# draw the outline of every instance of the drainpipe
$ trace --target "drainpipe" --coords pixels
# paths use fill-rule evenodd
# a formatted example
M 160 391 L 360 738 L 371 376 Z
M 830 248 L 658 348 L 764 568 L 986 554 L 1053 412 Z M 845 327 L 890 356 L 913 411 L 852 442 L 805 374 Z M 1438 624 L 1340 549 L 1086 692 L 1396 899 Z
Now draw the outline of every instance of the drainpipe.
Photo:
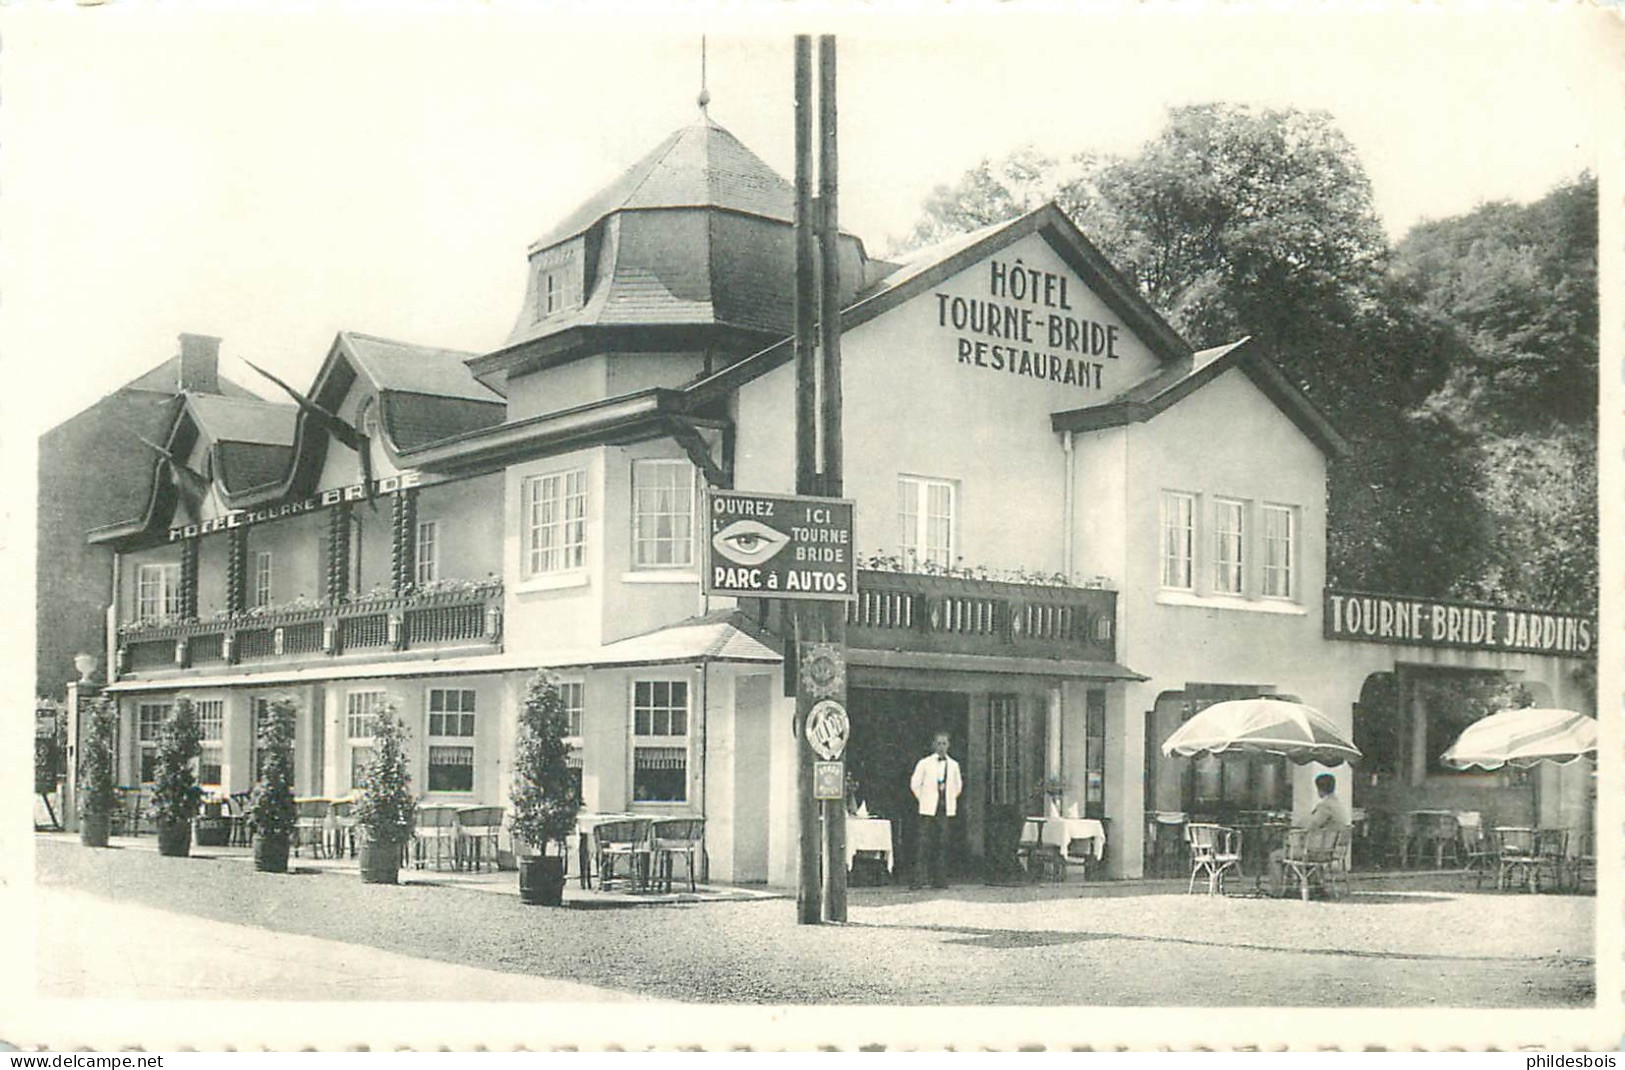
M 707 802 L 708 792 L 708 744 L 709 722 L 708 683 L 708 661 L 703 659 L 698 667 L 701 674 L 699 708 L 701 712 L 700 726 L 701 730 L 700 795 L 701 817 L 710 825 Z M 709 877 L 709 856 L 702 839 L 701 850 L 701 881 L 708 883 Z
M 1064 456 L 1064 480 L 1062 501 L 1063 547 L 1062 571 L 1070 582 L 1074 568 L 1074 493 L 1076 460 L 1073 433 L 1068 431 L 1062 433 L 1062 445 Z

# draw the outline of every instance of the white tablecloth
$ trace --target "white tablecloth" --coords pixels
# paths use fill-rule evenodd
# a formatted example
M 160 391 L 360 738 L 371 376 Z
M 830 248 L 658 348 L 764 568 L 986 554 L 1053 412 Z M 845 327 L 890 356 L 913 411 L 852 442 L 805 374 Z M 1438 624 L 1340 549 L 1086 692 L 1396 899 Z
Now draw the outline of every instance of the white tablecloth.
M 1073 840 L 1086 840 L 1090 842 L 1093 855 L 1097 861 L 1103 858 L 1106 838 L 1103 823 L 1095 818 L 1027 817 L 1020 839 L 1025 843 L 1040 842 L 1058 847 L 1064 856 Z
M 846 820 L 846 861 L 848 869 L 852 867 L 857 851 L 884 852 L 888 872 L 893 869 L 893 846 L 891 821 L 884 819 L 862 819 L 850 816 Z

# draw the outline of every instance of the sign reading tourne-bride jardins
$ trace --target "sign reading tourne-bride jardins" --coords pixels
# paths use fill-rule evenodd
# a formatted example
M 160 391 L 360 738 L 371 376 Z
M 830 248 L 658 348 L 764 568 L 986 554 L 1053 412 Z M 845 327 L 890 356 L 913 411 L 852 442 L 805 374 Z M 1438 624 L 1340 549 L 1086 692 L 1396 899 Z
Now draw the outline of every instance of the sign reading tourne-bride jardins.
M 1332 639 L 1517 652 L 1586 656 L 1595 654 L 1596 634 L 1594 618 L 1577 614 L 1482 604 L 1330 590 L 1324 594 L 1324 635 Z

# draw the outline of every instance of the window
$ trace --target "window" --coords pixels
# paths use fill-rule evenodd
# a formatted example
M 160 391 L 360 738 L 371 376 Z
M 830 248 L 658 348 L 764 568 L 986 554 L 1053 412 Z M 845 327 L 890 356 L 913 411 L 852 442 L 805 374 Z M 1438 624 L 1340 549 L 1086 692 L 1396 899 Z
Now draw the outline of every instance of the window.
M 224 705 L 223 699 L 195 701 L 194 708 L 198 723 L 201 747 L 198 763 L 198 780 L 200 784 L 218 788 L 222 781 Z
M 1166 491 L 1162 496 L 1161 515 L 1161 585 L 1166 588 L 1193 590 L 1194 530 L 1195 500 L 1193 495 Z
M 911 567 L 927 563 L 947 567 L 955 561 L 954 534 L 954 518 L 956 502 L 956 485 L 948 481 L 900 475 L 898 483 L 900 554 L 904 562 Z
M 473 782 L 476 691 L 469 689 L 433 688 L 428 691 L 428 735 L 430 739 L 427 789 L 432 792 L 473 792 Z M 458 746 L 436 741 L 459 740 Z
M 696 476 L 692 464 L 685 460 L 634 460 L 632 470 L 633 500 L 633 566 L 639 568 L 688 567 L 694 563 L 694 504 Z
M 565 711 L 568 726 L 565 735 L 569 738 L 580 740 L 583 729 L 583 715 L 584 685 L 580 682 L 562 682 L 557 685 Z
M 428 773 L 428 791 L 433 792 L 473 792 L 474 749 L 470 746 L 448 746 L 430 745 L 429 750 Z
M 1264 505 L 1261 512 L 1263 531 L 1262 576 L 1261 593 L 1265 598 L 1295 598 L 1293 571 L 1294 542 L 1296 533 L 1295 512 L 1290 506 Z
M 153 782 L 156 772 L 156 753 L 164 722 L 172 709 L 169 703 L 142 703 L 138 706 L 137 719 L 137 740 L 139 748 L 139 780 L 144 783 Z
M 1216 593 L 1238 595 L 1243 594 L 1243 581 L 1244 503 L 1235 500 L 1217 499 L 1214 503 L 1214 548 L 1212 589 Z
M 252 605 L 257 607 L 270 606 L 272 601 L 272 553 L 268 551 L 260 551 L 255 554 L 254 563 Z
M 579 271 L 574 257 L 569 255 L 561 256 L 555 253 L 538 269 L 535 307 L 534 314 L 537 321 L 571 310 L 579 306 L 581 302 Z
M 524 534 L 525 572 L 529 575 L 566 571 L 583 568 L 586 530 L 586 469 L 532 477 L 526 481 L 524 491 Z
M 438 578 L 438 522 L 433 520 L 418 522 L 416 534 L 415 582 L 420 585 L 435 582 Z
M 357 789 L 366 787 L 366 769 L 373 756 L 374 750 L 372 744 L 375 720 L 385 700 L 385 692 L 381 690 L 360 690 L 347 693 L 345 719 L 346 737 L 350 760 L 350 788 Z
M 636 802 L 683 802 L 687 801 L 688 729 L 688 683 L 681 681 L 638 681 L 634 683 L 633 708 L 634 749 L 633 760 L 633 795 Z
M 139 566 L 137 580 L 137 616 L 139 620 L 148 621 L 178 617 L 180 610 L 180 599 L 179 590 L 180 568 L 178 563 L 144 564 Z
M 474 736 L 476 691 L 467 689 L 430 689 L 429 694 L 429 736 L 470 737 Z
M 1019 773 L 1018 700 L 1015 695 L 994 695 L 989 697 L 989 749 L 990 761 L 989 800 L 992 805 L 1018 805 L 1024 801 L 1018 782 Z
M 1104 798 L 1106 699 L 1106 691 L 1091 688 L 1085 694 L 1085 779 L 1084 804 L 1086 817 L 1101 818 L 1105 817 Z

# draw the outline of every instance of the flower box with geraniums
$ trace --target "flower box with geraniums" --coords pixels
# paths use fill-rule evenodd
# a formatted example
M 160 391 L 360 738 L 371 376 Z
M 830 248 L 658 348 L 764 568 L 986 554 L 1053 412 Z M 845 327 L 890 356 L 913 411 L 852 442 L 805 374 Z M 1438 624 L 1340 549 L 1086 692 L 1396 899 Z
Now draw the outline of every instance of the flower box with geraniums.
M 415 802 L 411 793 L 408 757 L 406 752 L 407 730 L 396 714 L 394 706 L 386 702 L 377 710 L 372 727 L 373 753 L 365 767 L 365 787 L 352 812 L 360 834 L 360 869 L 363 882 L 397 884 L 402 850 L 412 834 Z
M 156 771 L 150 812 L 155 821 L 160 855 L 183 858 L 189 854 L 192 834 L 192 821 L 197 816 L 202 800 L 202 791 L 197 782 L 193 764 L 201 752 L 201 735 L 193 704 L 189 698 L 182 696 L 177 699 L 161 726 L 155 757 Z
M 79 760 L 75 787 L 81 824 L 81 843 L 93 847 L 106 847 L 117 802 L 114 739 L 117 722 L 116 706 L 109 698 L 99 698 L 91 704 L 79 744 Z
M 532 905 L 562 905 L 566 839 L 575 826 L 578 808 L 574 783 L 568 764 L 567 712 L 557 684 L 551 675 L 541 671 L 532 676 L 520 714 L 513 783 L 510 798 L 513 808 L 513 835 L 518 859 L 521 902 Z
M 287 873 L 289 851 L 297 820 L 293 788 L 293 735 L 296 707 L 290 699 L 282 696 L 269 703 L 266 716 L 260 727 L 257 741 L 261 764 L 250 806 L 249 823 L 254 842 L 255 867 L 260 871 Z

